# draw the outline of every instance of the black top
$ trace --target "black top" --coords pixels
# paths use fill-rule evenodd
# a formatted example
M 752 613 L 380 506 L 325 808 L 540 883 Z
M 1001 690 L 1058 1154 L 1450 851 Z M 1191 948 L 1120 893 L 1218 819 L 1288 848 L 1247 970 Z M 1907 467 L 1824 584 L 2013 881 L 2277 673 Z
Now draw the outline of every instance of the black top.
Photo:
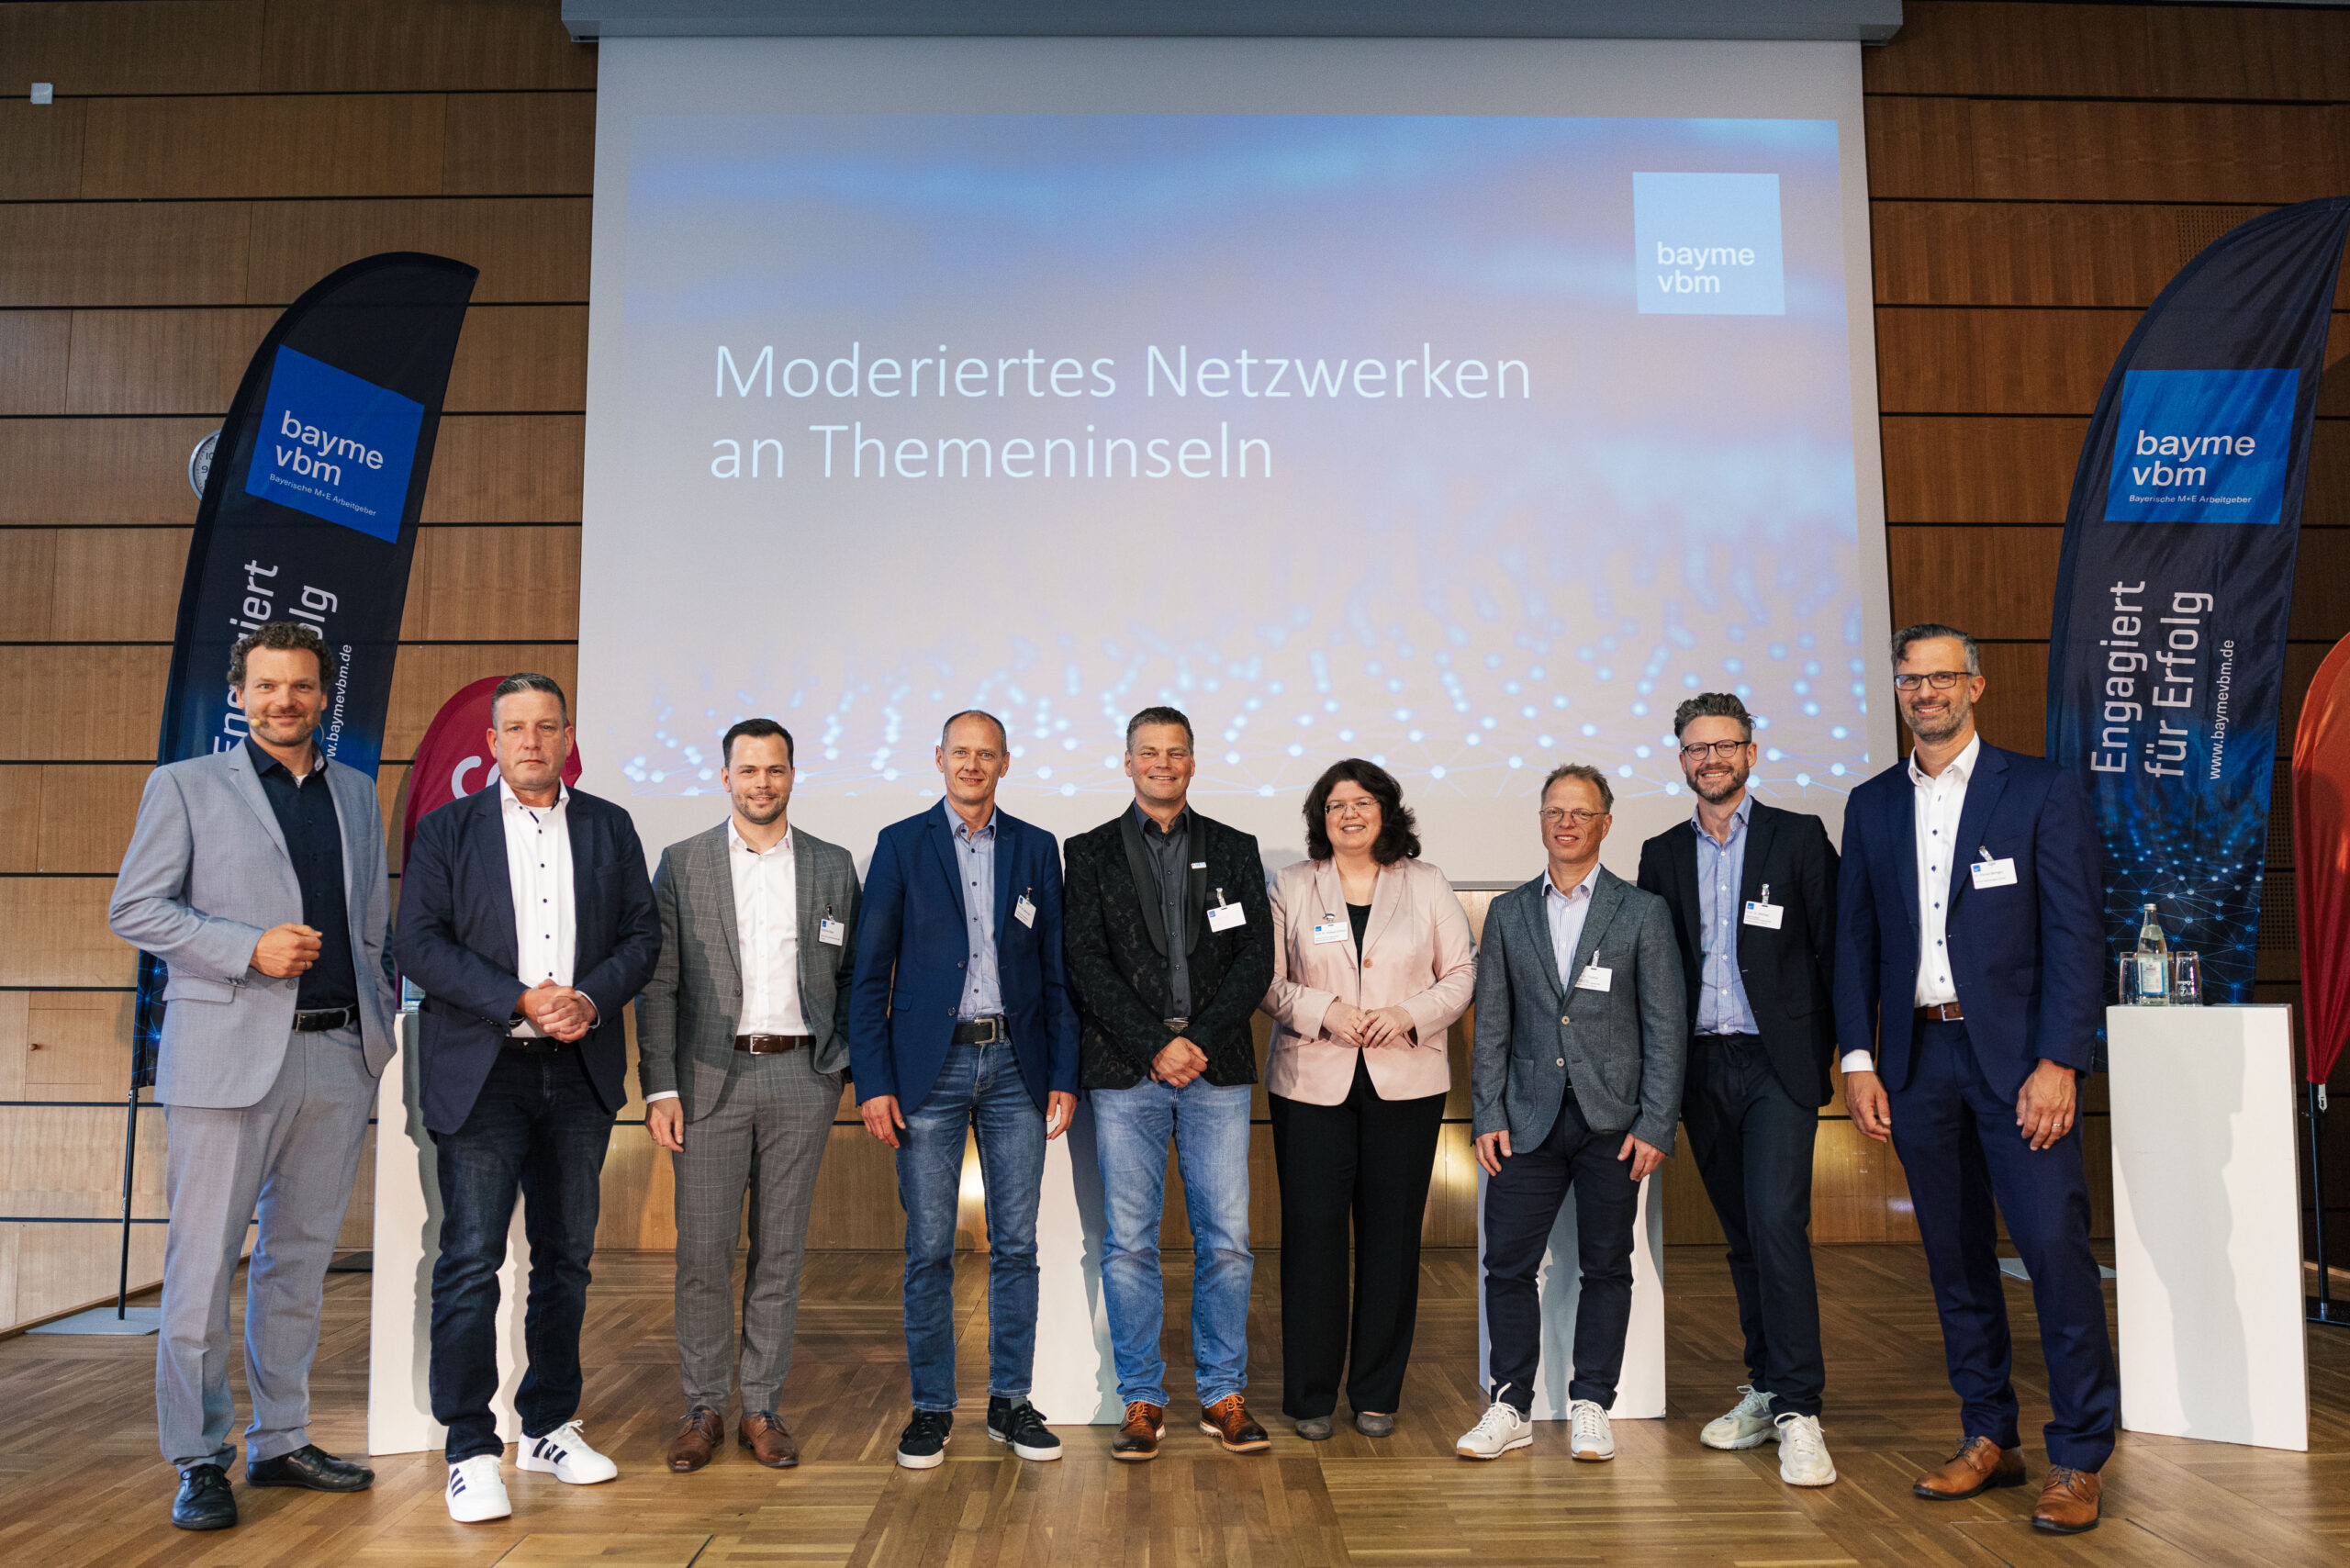
M 1346 905 L 1352 930 L 1360 966 L 1366 940 L 1368 924 L 1371 910 L 1371 905 L 1349 902 Z
M 1169 933 L 1186 929 L 1185 902 L 1189 884 L 1190 813 L 1187 807 L 1178 813 L 1169 828 L 1164 830 L 1136 803 L 1133 810 L 1140 828 L 1156 889 L 1152 890 Z M 1170 940 L 1168 945 L 1169 1017 L 1190 1018 L 1193 1007 L 1185 943 Z
M 325 756 L 314 753 L 315 766 L 305 779 L 297 781 L 287 767 L 249 738 L 245 743 L 252 764 L 284 835 L 301 891 L 302 923 L 320 934 L 320 953 L 316 962 L 299 977 L 297 1005 L 301 1012 L 357 1006 L 358 1000 L 346 899 L 340 822 L 327 778 Z

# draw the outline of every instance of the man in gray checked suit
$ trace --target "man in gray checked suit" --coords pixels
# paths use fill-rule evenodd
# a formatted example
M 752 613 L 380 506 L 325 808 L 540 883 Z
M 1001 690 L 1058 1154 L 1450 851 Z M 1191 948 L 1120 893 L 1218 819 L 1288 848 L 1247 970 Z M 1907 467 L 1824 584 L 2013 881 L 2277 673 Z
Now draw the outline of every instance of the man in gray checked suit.
M 1576 1204 L 1580 1279 L 1570 1393 L 1571 1455 L 1578 1461 L 1609 1461 L 1616 1452 L 1609 1422 L 1630 1318 L 1633 1239 L 1639 1185 L 1671 1152 L 1680 1105 L 1687 1041 L 1684 991 L 1668 905 L 1597 864 L 1611 822 L 1612 789 L 1598 768 L 1571 763 L 1550 773 L 1539 812 L 1548 866 L 1544 875 L 1497 898 L 1488 911 L 1478 960 L 1471 1105 L 1477 1159 L 1486 1173 L 1483 1221 L 1492 1407 L 1456 1447 L 1461 1456 L 1490 1461 L 1533 1441 L 1529 1418 L 1542 1333 L 1538 1274 L 1561 1204 L 1572 1189 Z
M 115 934 L 169 965 L 155 1099 L 165 1107 L 169 1213 L 156 1380 L 160 1446 L 181 1471 L 173 1522 L 190 1530 L 229 1528 L 238 1521 L 229 1483 L 229 1298 L 249 1221 L 260 1215 L 248 1281 L 244 1357 L 254 1412 L 246 1434 L 247 1484 L 352 1492 L 371 1485 L 373 1472 L 323 1452 L 308 1440 L 308 1374 L 318 1338 L 322 1282 L 353 1184 L 377 1077 L 393 1052 L 396 1006 L 384 961 L 388 916 L 385 840 L 375 781 L 321 755 L 312 739 L 335 681 L 334 658 L 308 625 L 271 622 L 234 644 L 229 671 L 250 728 L 242 744 L 156 769 L 148 781 L 108 913 Z
M 639 1060 L 648 1133 L 673 1154 L 677 1254 L 674 1308 L 687 1412 L 666 1456 L 673 1472 L 692 1473 L 709 1462 L 719 1444 L 736 1366 L 731 1271 L 746 1190 L 752 1211 L 741 1333 L 742 1446 L 770 1468 L 797 1465 L 799 1447 L 777 1414 L 777 1397 L 789 1368 L 811 1203 L 850 1056 L 837 1005 L 852 979 L 860 888 L 847 851 L 787 823 L 793 777 L 792 737 L 772 719 L 738 722 L 722 738 L 723 784 L 733 804 L 729 821 L 666 849 L 653 885 L 664 938 L 658 966 L 637 1002 Z

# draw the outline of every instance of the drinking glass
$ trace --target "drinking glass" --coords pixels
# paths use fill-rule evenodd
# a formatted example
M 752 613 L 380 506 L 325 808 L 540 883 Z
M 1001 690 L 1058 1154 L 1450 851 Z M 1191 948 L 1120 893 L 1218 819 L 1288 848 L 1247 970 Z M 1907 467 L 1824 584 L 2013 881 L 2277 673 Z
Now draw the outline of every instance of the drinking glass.
M 2170 1003 L 2180 1005 L 2198 1005 L 2203 1002 L 2199 980 L 2199 958 L 2195 952 L 2174 950 L 2170 956 Z

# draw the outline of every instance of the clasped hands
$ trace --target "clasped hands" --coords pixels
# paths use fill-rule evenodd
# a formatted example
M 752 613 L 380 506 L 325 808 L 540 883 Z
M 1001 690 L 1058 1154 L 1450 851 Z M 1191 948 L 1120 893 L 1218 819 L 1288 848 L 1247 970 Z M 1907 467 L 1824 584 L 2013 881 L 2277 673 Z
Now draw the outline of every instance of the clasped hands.
M 1369 1011 L 1340 1000 L 1333 1000 L 1323 1016 L 1323 1035 L 1334 1043 L 1363 1048 L 1408 1047 L 1416 1044 L 1414 1021 L 1408 1011 L 1399 1004 Z
M 577 990 L 546 980 L 522 993 L 516 1010 L 548 1036 L 568 1043 L 582 1038 L 596 1021 L 596 1010 L 590 999 Z

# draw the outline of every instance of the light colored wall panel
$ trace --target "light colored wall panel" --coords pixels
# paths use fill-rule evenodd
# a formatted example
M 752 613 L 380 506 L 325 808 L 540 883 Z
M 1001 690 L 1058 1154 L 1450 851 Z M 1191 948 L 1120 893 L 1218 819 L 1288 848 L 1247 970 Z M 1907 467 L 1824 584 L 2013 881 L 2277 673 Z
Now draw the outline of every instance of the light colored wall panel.
M 126 986 L 134 982 L 135 952 L 114 936 L 106 925 L 106 908 L 113 888 L 112 876 L 99 877 L 0 877 L 0 986 Z
M 580 531 L 571 527 L 428 528 L 420 531 L 401 635 L 408 640 L 572 639 L 576 633 Z
M 152 760 L 171 652 L 169 647 L 0 646 L 0 760 Z

